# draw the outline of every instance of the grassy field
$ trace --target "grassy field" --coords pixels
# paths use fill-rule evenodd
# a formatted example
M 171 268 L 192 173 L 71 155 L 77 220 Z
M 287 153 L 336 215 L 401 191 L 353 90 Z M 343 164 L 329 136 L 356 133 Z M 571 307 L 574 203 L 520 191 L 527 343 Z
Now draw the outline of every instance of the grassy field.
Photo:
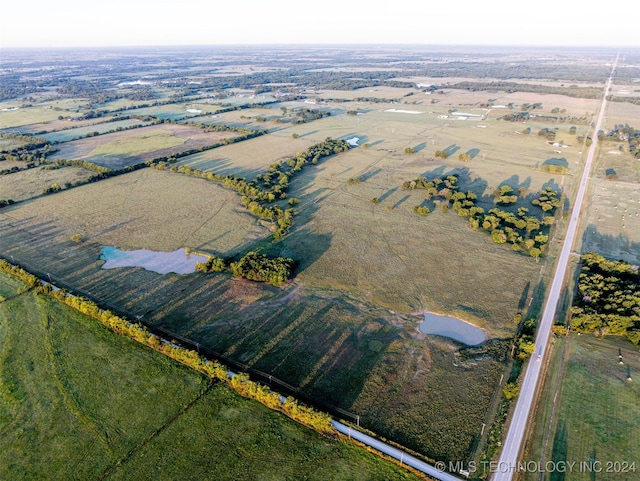
M 622 259 L 636 264 L 640 264 L 640 161 L 634 158 L 628 151 L 628 145 L 624 142 L 605 141 L 601 143 L 588 194 L 590 198 L 583 221 L 584 231 L 582 242 L 582 252 L 593 250 L 612 259 Z M 640 125 L 640 107 L 628 103 L 610 102 L 608 106 L 605 130 L 613 129 L 616 124 L 627 124 L 637 129 Z M 614 171 L 617 178 L 611 179 L 606 177 L 610 168 Z
M 437 210 L 425 218 L 417 215 L 412 208 L 425 200 L 419 191 L 401 191 L 402 182 L 421 176 L 460 175 L 461 189 L 476 191 L 484 208 L 494 207 L 491 191 L 504 183 L 533 194 L 545 185 L 570 189 L 573 176 L 551 176 L 536 166 L 557 153 L 541 136 L 514 134 L 522 126 L 499 120 L 493 111 L 483 120 L 461 120 L 449 117 L 449 106 L 362 103 L 363 115 L 347 115 L 337 102 L 335 115 L 301 125 L 267 123 L 274 130 L 267 135 L 185 158 L 180 162 L 207 171 L 252 177 L 274 162 L 327 138 L 360 138 L 359 147 L 308 167 L 291 181 L 289 195 L 300 199 L 292 231 L 280 242 L 269 244 L 263 240 L 268 231 L 242 210 L 236 194 L 205 181 L 162 172 L 144 170 L 54 195 L 58 202 L 43 200 L 3 209 L 1 250 L 113 305 L 280 378 L 314 395 L 361 416 L 362 424 L 435 459 L 465 459 L 473 452 L 506 365 L 506 342 L 514 333 L 513 316 L 528 304 L 545 264 L 493 243 L 487 234 L 470 230 L 464 218 Z M 101 270 L 98 255 L 101 245 L 171 251 L 183 246 L 227 256 L 255 246 L 300 260 L 296 281 L 280 289 L 232 279 L 227 275 L 162 276 L 137 268 Z M 493 341 L 478 349 L 466 350 L 456 343 L 418 333 L 419 314 L 427 310 L 457 316 L 479 325 Z M 119 149 L 123 144 L 103 142 L 107 135 L 66 144 L 81 149 Z M 580 150 L 570 146 L 565 154 L 573 169 L 579 168 Z M 435 159 L 434 151 L 449 148 L 456 154 L 444 161 Z M 473 152 L 470 162 L 457 160 L 457 153 Z M 78 245 L 68 240 L 78 232 L 86 240 Z M 487 114 L 481 109 L 464 105 L 465 112 Z M 390 109 L 421 111 L 420 115 L 386 111 Z M 415 147 L 416 154 L 404 154 L 405 147 Z M 531 122 L 533 133 L 545 124 Z M 349 178 L 361 178 L 360 184 L 348 184 Z M 528 197 L 520 205 L 531 207 Z
M 206 386 L 205 380 L 197 374 L 124 338 L 117 337 L 90 319 L 51 299 L 38 297 L 29 292 L 0 303 L 1 370 L 0 379 L 0 476 L 4 479 L 94 479 L 125 456 L 194 399 Z M 2 274 L 2 285 L 8 282 Z
M 67 112 L 59 112 L 66 118 L 52 120 L 44 123 L 37 123 L 26 125 L 13 129 L 8 129 L 11 131 L 18 130 L 25 134 L 32 134 L 43 132 L 50 132 L 61 131 L 65 129 L 70 129 L 90 126 L 100 124 L 112 119 L 114 117 L 102 117 L 83 120 L 73 120 L 67 117 L 74 116 Z
M 155 125 L 68 142 L 59 146 L 58 151 L 50 157 L 51 160 L 64 159 L 83 159 L 107 167 L 116 169 L 146 161 L 162 156 L 167 156 L 187 150 L 214 144 L 226 138 L 231 138 L 238 135 L 231 132 L 205 132 L 198 128 L 185 125 L 169 124 Z
M 18 110 L 0 111 L 0 129 L 5 129 L 15 127 L 19 127 L 57 120 L 60 115 L 65 116 L 69 116 L 77 115 L 81 110 L 86 101 L 82 99 L 64 99 L 41 102 L 30 106 L 23 106 L 23 101 L 17 101 L 13 102 L 9 101 L 0 103 L 0 109 L 18 107 Z
M 84 126 L 80 126 L 66 130 L 54 131 L 40 136 L 52 142 L 65 142 L 82 137 L 83 137 L 89 133 L 97 132 L 102 133 L 114 130 L 120 127 L 127 128 L 136 125 L 140 125 L 144 123 L 137 119 L 127 119 L 110 122 L 106 122 L 98 124 L 91 124 Z
M 584 463 L 595 460 L 601 463 L 601 473 L 591 473 L 578 467 L 571 473 L 547 472 L 542 479 L 547 480 L 585 480 L 596 479 L 637 480 L 640 469 L 640 454 L 637 448 L 640 443 L 640 389 L 636 381 L 640 368 L 640 355 L 631 343 L 623 339 L 614 337 L 603 340 L 587 335 L 580 336 L 573 334 L 556 342 L 552 364 L 559 370 L 560 384 L 558 389 L 555 371 L 546 381 L 532 436 L 523 459 L 535 461 L 569 462 Z M 522 480 L 539 480 L 538 473 L 525 473 Z M 619 364 L 619 352 L 623 355 L 623 364 Z M 633 381 L 628 381 L 627 376 L 630 371 Z M 567 352 L 563 358 L 562 349 Z M 631 469 L 635 462 L 635 472 Z
M 286 138 L 273 134 L 267 134 L 235 144 L 223 146 L 207 151 L 187 156 L 179 160 L 175 165 L 188 165 L 199 170 L 225 175 L 231 174 L 249 179 L 254 178 L 259 173 L 266 171 L 271 164 L 305 150 L 316 142 L 310 139 L 304 138 L 293 139 L 290 135 Z
M 78 244 L 70 250 L 69 240 L 75 233 L 87 240 L 86 244 L 97 248 L 91 263 L 97 261 L 100 245 L 110 245 L 129 250 L 142 248 L 170 251 L 186 246 L 196 250 L 203 250 L 228 256 L 245 243 L 269 234 L 267 230 L 237 206 L 236 194 L 207 181 L 150 169 L 145 169 L 94 184 L 89 184 L 59 193 L 58 202 L 44 198 L 33 201 L 39 206 L 24 204 L 18 209 L 6 208 L 0 213 L 7 228 L 3 233 L 2 249 L 9 248 L 10 244 L 3 242 L 10 230 L 20 236 L 32 236 L 42 249 L 48 245 L 60 260 L 77 249 L 89 248 Z M 19 173 L 0 177 L 1 181 Z M 165 230 L 161 236 L 149 234 Z
M 198 110 L 202 111 L 199 115 L 213 114 L 221 108 L 218 105 L 201 103 L 178 103 L 149 107 L 145 107 L 128 110 L 122 112 L 123 115 L 149 115 L 174 120 L 180 120 L 198 115 L 198 112 L 189 112 L 189 110 Z
M 357 447 L 342 441 L 324 438 L 255 402 L 240 397 L 223 385 L 208 388 L 208 381 L 193 371 L 102 327 L 99 323 L 49 298 L 37 296 L 30 291 L 19 295 L 20 283 L 0 273 L 0 292 L 8 299 L 0 303 L 0 358 L 0 476 L 4 479 L 139 479 L 151 476 L 155 479 L 360 479 L 396 480 L 416 478 L 405 471 Z
M 77 167 L 63 167 L 55 169 L 34 168 L 18 172 L 0 176 L 0 198 L 7 199 L 11 199 L 17 202 L 39 196 L 43 193 L 43 190 L 56 183 L 63 187 L 67 182 L 72 183 L 84 181 L 94 173 L 85 169 Z M 24 168 L 25 162 L 15 163 L 4 162 L 0 164 L 0 169 L 7 163 L 7 168 L 11 165 L 16 165 Z

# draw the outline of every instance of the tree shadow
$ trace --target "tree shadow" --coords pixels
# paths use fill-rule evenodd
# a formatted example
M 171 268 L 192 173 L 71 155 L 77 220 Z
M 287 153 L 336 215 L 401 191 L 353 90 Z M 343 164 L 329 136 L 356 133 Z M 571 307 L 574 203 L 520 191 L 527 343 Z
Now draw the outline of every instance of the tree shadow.
M 412 196 L 408 195 L 406 195 L 400 199 L 393 205 L 393 209 L 394 209 L 406 202 Z
M 455 144 L 452 144 L 442 150 L 444 151 L 442 152 L 446 152 L 449 157 L 453 156 L 460 148 L 461 147 Z
M 466 153 L 472 160 L 480 153 L 480 149 L 476 148 L 471 148 L 473 149 L 469 149 Z
M 590 223 L 583 232 L 581 248 L 581 254 L 587 252 L 594 251 L 599 253 L 605 257 L 610 259 L 623 260 L 635 265 L 640 264 L 640 242 L 631 241 L 627 236 L 621 233 L 614 235 L 601 233 L 596 225 Z
M 390 189 L 381 196 L 378 198 L 379 202 L 383 202 L 385 200 L 392 194 L 398 190 L 398 187 L 394 187 Z
M 568 442 L 568 436 L 566 424 L 562 419 L 556 428 L 551 456 L 552 461 L 555 466 L 561 465 L 565 465 L 567 460 Z M 550 481 L 564 481 L 566 476 L 565 470 L 555 469 L 550 472 Z
M 366 172 L 360 176 L 360 180 L 363 182 L 371 179 L 375 177 L 380 173 L 383 171 L 380 168 L 373 171 Z
M 522 312 L 525 307 L 527 299 L 528 299 L 531 282 L 529 280 L 525 286 L 522 293 L 518 303 L 518 312 Z
M 421 143 L 413 147 L 413 149 L 415 152 L 419 152 L 425 149 L 427 145 L 426 141 Z

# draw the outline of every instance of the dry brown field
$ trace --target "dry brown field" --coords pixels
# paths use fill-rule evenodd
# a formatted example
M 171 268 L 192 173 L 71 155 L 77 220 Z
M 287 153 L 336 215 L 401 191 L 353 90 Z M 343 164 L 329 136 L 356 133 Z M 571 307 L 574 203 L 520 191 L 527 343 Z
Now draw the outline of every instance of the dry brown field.
M 57 184 L 64 188 L 66 183 L 84 182 L 94 173 L 85 169 L 76 167 L 63 167 L 56 169 L 35 168 L 0 176 L 0 199 L 11 199 L 17 202 L 42 195 L 44 190 L 53 184 Z M 22 168 L 25 163 L 13 162 Z M 4 161 L 0 167 L 9 162 Z
M 594 250 L 607 257 L 614 259 L 621 259 L 640 265 L 640 160 L 634 158 L 628 151 L 628 145 L 624 142 L 603 141 L 600 145 L 597 159 L 590 185 L 589 198 L 583 224 L 585 230 L 582 239 L 582 252 Z M 607 108 L 605 130 L 613 129 L 616 124 L 627 124 L 637 130 L 640 126 L 640 107 L 626 102 L 610 102 Z M 607 173 L 611 168 L 618 178 L 607 178 Z
M 268 169 L 271 164 L 290 157 L 297 153 L 305 150 L 316 142 L 304 136 L 294 139 L 289 135 L 280 134 L 276 132 L 250 139 L 237 143 L 220 147 L 207 151 L 187 156 L 179 160 L 175 165 L 187 165 L 200 170 L 224 175 L 231 174 L 242 177 L 253 178 L 259 173 Z

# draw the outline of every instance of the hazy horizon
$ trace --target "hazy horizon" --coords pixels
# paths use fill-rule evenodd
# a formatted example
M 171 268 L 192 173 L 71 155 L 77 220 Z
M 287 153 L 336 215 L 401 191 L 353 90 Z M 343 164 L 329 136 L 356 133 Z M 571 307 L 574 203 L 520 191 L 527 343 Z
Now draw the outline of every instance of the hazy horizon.
M 452 5 L 431 5 L 423 1 L 408 1 L 395 8 L 361 2 L 343 2 L 327 0 L 321 5 L 300 6 L 285 0 L 273 0 L 269 2 L 245 1 L 241 5 L 194 2 L 179 5 L 166 0 L 129 2 L 122 0 L 114 0 L 105 6 L 87 8 L 86 3 L 75 0 L 44 1 L 37 0 L 31 4 L 27 15 L 22 4 L 10 3 L 4 7 L 5 21 L 0 36 L 0 47 L 4 49 L 24 48 L 199 46 L 280 45 L 384 45 L 556 47 L 640 47 L 635 21 L 640 13 L 639 5 L 622 7 L 606 15 L 595 9 L 581 8 L 558 2 L 552 8 L 520 5 L 516 8 L 503 0 L 488 0 L 484 2 L 462 0 Z

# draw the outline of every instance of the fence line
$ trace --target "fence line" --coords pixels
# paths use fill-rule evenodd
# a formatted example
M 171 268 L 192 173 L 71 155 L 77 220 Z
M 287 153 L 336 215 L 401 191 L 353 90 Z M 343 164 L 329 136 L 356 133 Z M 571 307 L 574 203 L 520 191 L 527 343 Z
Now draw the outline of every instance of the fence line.
M 108 301 L 101 299 L 46 272 L 33 267 L 23 262 L 16 262 L 13 257 L 0 254 L 1 258 L 14 265 L 22 268 L 40 278 L 42 282 L 49 283 L 94 302 L 99 306 L 106 308 L 130 321 L 144 326 L 149 332 L 169 341 L 176 341 L 184 347 L 194 350 L 207 359 L 220 362 L 235 370 L 248 374 L 251 380 L 265 384 L 282 394 L 292 396 L 306 404 L 344 420 L 360 425 L 360 420 L 359 416 L 306 393 L 278 378 L 270 374 L 260 371 L 199 343 L 167 329 L 144 321 L 141 317 L 134 314 L 121 307 L 113 305 Z

